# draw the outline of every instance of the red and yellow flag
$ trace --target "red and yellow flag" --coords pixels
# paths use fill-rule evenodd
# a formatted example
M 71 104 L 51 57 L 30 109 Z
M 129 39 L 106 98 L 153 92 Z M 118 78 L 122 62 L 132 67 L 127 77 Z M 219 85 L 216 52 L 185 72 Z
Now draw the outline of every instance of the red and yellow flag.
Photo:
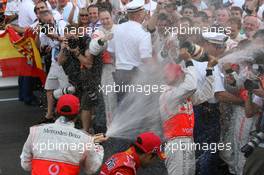
M 43 85 L 44 85 L 46 77 L 42 64 L 40 55 L 35 43 L 34 38 L 33 32 L 31 30 L 27 30 L 22 37 L 17 34 L 12 27 L 8 27 L 4 33 L 0 34 L 0 68 L 3 74 L 3 77 L 18 76 L 26 76 L 39 77 Z

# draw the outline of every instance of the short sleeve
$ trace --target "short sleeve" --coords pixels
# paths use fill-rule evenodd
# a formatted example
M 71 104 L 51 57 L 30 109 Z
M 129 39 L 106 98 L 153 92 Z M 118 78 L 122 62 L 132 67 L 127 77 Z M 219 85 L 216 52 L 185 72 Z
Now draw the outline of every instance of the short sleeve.
M 144 32 L 144 35 L 143 33 L 141 38 L 140 36 L 139 47 L 140 58 L 142 59 L 149 58 L 153 57 L 152 56 L 152 49 L 151 34 L 148 32 Z
M 215 79 L 214 85 L 215 93 L 217 92 L 221 92 L 225 91 L 223 79 L 223 76 L 222 76 L 218 66 L 216 66 L 215 69 L 214 74 L 213 72 Z

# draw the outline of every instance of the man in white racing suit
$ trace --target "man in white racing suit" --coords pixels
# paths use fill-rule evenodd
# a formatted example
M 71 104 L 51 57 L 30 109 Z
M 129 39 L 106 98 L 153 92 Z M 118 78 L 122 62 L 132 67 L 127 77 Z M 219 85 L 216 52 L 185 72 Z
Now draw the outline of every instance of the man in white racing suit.
M 103 135 L 98 135 L 93 137 L 82 131 L 74 128 L 74 119 L 79 112 L 80 104 L 79 99 L 72 95 L 68 94 L 60 97 L 58 101 L 56 111 L 61 117 L 58 118 L 55 123 L 38 125 L 30 128 L 30 133 L 24 146 L 20 157 L 21 159 L 21 165 L 24 170 L 31 171 L 32 175 L 78 175 L 80 171 L 80 167 L 82 164 L 84 171 L 88 174 L 93 174 L 99 169 L 102 163 L 104 151 L 102 147 L 94 142 L 100 143 L 105 139 Z
M 204 83 L 202 87 L 197 88 L 197 82 L 196 71 L 191 60 L 191 56 L 187 53 L 185 49 L 181 49 L 180 54 L 180 58 L 184 59 L 186 68 L 184 70 L 179 64 L 167 64 L 165 67 L 165 80 L 168 85 L 166 91 L 160 95 L 160 111 L 163 124 L 163 132 L 165 137 L 168 141 L 165 148 L 166 158 L 165 162 L 169 175 L 195 175 L 195 151 L 193 138 L 194 118 L 193 106 L 202 103 L 212 97 L 214 93 L 213 83 L 214 81 L 213 72 L 213 68 L 217 63 L 214 57 L 210 56 L 211 57 L 207 67 L 206 81 Z

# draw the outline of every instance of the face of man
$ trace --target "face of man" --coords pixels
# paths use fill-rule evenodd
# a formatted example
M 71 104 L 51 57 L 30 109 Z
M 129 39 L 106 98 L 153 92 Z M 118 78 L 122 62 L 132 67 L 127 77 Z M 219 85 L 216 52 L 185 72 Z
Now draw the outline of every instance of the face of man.
M 240 19 L 242 18 L 241 13 L 240 15 L 240 11 L 236 10 L 232 10 L 231 13 L 232 17 L 236 17 Z
M 80 14 L 80 20 L 82 24 L 83 25 L 87 25 L 89 21 L 89 15 L 87 11 L 84 12 L 85 11 L 80 12 L 79 16 Z
M 244 19 L 243 28 L 244 29 L 246 34 L 248 37 L 252 37 L 253 34 L 254 36 L 254 34 L 259 28 L 259 23 L 257 18 L 253 16 L 249 16 Z
M 96 7 L 92 7 L 88 9 L 89 17 L 90 22 L 95 23 L 98 19 L 98 8 Z
M 157 24 L 157 28 L 158 32 L 160 35 L 164 35 L 165 34 L 165 30 L 168 25 L 168 22 L 165 20 L 158 20 Z
M 203 47 L 208 54 L 213 56 L 218 57 L 224 53 L 226 48 L 226 44 L 221 45 L 219 44 L 215 44 L 207 42 L 203 45 Z
M 58 0 L 58 6 L 61 8 L 65 7 L 67 5 L 68 1 L 69 0 Z
M 99 15 L 99 19 L 105 29 L 109 30 L 111 29 L 113 25 L 113 21 L 111 16 L 109 12 L 105 11 L 101 12 Z
M 54 9 L 57 7 L 57 2 L 58 4 L 57 0 L 48 0 L 48 1 L 50 4 L 53 10 Z
M 217 10 L 216 17 L 216 21 L 219 23 L 217 24 L 224 25 L 225 25 L 229 18 L 229 16 L 227 10 L 221 9 L 219 10 Z
M 240 30 L 237 24 L 234 23 L 230 24 L 232 23 L 228 23 L 228 26 L 232 28 L 230 28 L 231 33 L 228 35 L 232 38 L 230 39 L 235 39 L 239 33 L 240 31 Z
M 54 19 L 52 15 L 53 14 L 47 13 L 43 13 L 45 14 L 40 15 L 43 22 L 46 23 L 50 24 L 54 24 Z
M 36 13 L 38 18 L 40 18 L 40 12 L 43 11 L 48 10 L 48 9 L 45 3 L 43 2 L 39 2 L 41 3 L 36 4 Z
M 208 18 L 208 21 L 210 24 L 213 23 L 213 13 L 209 10 L 205 10 L 203 11 L 207 14 Z
M 187 17 L 192 18 L 194 15 L 194 13 L 192 9 L 188 8 L 184 9 L 183 13 L 183 17 Z

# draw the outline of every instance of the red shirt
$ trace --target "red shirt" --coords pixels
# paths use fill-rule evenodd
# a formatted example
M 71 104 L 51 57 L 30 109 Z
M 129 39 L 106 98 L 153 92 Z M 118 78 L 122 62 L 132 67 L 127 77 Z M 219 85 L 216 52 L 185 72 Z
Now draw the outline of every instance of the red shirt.
M 140 162 L 139 157 L 136 152 L 134 147 L 130 147 L 127 151 L 115 154 L 106 161 L 103 165 L 99 174 L 100 175 L 136 175 L 136 172 L 140 165 Z

